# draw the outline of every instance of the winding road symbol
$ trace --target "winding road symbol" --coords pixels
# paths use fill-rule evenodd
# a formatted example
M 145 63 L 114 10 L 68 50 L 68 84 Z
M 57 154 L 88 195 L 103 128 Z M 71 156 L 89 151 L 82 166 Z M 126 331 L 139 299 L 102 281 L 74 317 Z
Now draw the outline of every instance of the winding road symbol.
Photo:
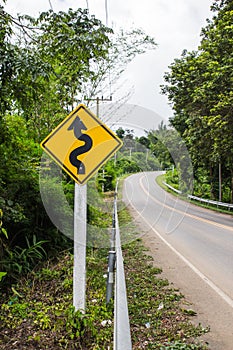
M 79 104 L 62 122 L 55 127 L 40 144 L 43 150 L 76 182 L 80 185 L 84 185 L 98 170 L 103 164 L 107 162 L 112 156 L 123 144 L 121 140 L 104 123 L 83 104 Z
M 84 145 L 74 149 L 70 154 L 69 157 L 70 162 L 73 166 L 77 168 L 77 174 L 85 174 L 86 170 L 85 169 L 85 165 L 78 158 L 78 156 L 87 152 L 92 148 L 93 143 L 91 137 L 87 135 L 82 133 L 82 130 L 87 130 L 87 128 L 80 118 L 77 116 L 68 128 L 67 130 L 73 130 L 75 137 L 79 140 L 84 142 Z

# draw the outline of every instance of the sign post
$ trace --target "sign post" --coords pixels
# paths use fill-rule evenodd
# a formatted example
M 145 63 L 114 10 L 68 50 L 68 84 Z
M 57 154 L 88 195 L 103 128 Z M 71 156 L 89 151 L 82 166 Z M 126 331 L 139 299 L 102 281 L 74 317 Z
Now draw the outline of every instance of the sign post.
M 87 211 L 87 182 L 98 170 L 122 145 L 122 141 L 96 116 L 81 103 L 77 108 L 68 115 L 41 143 L 42 149 L 49 155 L 50 155 L 59 166 L 74 179 L 75 183 L 74 218 L 74 257 L 73 280 L 73 305 L 75 309 L 85 312 L 86 266 L 86 233 Z
M 85 301 L 86 279 L 86 238 L 87 204 L 87 185 L 80 186 L 76 182 L 75 185 L 74 212 L 74 254 L 73 277 L 73 305 L 75 308 L 75 310 L 85 311 Z

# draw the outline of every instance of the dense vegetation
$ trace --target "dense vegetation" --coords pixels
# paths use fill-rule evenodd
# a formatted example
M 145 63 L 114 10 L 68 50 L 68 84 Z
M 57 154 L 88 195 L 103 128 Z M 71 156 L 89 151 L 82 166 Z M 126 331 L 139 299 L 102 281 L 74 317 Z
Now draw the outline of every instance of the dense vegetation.
M 197 193 L 213 199 L 221 199 L 227 202 L 233 202 L 233 139 L 232 135 L 233 129 L 233 115 L 232 111 L 233 93 L 233 53 L 232 49 L 233 41 L 233 0 L 214 1 L 211 8 L 213 12 L 213 17 L 202 31 L 200 44 L 197 50 L 190 52 L 184 51 L 181 58 L 175 59 L 170 66 L 170 70 L 165 75 L 165 84 L 161 90 L 168 96 L 175 114 L 170 120 L 171 125 L 179 132 L 185 141 L 192 159 Z M 222 196 L 219 192 L 219 176 L 222 181 Z
M 84 97 L 95 98 L 98 93 L 103 93 L 109 78 L 109 67 L 114 67 L 111 71 L 112 84 L 124 70 L 126 66 L 135 56 L 155 47 L 155 41 L 140 30 L 135 29 L 129 32 L 122 31 L 114 33 L 86 10 L 79 9 L 56 13 L 52 11 L 41 13 L 37 19 L 26 15 L 14 18 L 4 10 L 4 5 L 0 5 L 0 156 L 1 160 L 0 177 L 0 210 L 1 215 L 0 236 L 0 271 L 7 272 L 8 281 L 13 281 L 18 278 L 20 274 L 28 272 L 33 265 L 44 257 L 68 246 L 72 243 L 54 228 L 44 209 L 41 199 L 39 188 L 39 175 L 40 161 L 42 153 L 39 144 L 43 139 Z M 62 175 L 66 194 L 72 203 L 72 192 L 73 184 L 66 175 Z

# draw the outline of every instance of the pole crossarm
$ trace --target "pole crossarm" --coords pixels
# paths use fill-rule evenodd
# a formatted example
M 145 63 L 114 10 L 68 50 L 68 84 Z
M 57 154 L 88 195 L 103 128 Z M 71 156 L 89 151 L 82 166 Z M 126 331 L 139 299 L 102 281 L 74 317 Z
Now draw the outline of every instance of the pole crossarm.
M 110 98 L 105 98 L 102 96 L 101 98 L 97 97 L 92 99 L 93 98 L 85 98 L 86 101 L 96 101 L 97 110 L 96 114 L 98 118 L 99 116 L 99 105 L 100 101 L 102 102 L 106 101 L 111 102 L 112 100 L 112 96 L 111 94 Z

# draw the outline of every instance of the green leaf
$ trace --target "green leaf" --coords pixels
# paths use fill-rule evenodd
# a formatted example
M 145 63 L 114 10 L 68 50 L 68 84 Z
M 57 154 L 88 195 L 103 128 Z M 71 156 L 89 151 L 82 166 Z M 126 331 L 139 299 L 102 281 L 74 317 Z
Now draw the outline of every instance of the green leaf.
M 7 275 L 7 272 L 0 272 L 0 283 L 2 279 L 2 278 Z
M 1 231 L 8 240 L 8 235 L 6 229 L 2 228 L 1 227 Z
M 190 316 L 196 316 L 197 314 L 194 310 L 190 309 L 182 309 L 182 311 L 186 314 Z

